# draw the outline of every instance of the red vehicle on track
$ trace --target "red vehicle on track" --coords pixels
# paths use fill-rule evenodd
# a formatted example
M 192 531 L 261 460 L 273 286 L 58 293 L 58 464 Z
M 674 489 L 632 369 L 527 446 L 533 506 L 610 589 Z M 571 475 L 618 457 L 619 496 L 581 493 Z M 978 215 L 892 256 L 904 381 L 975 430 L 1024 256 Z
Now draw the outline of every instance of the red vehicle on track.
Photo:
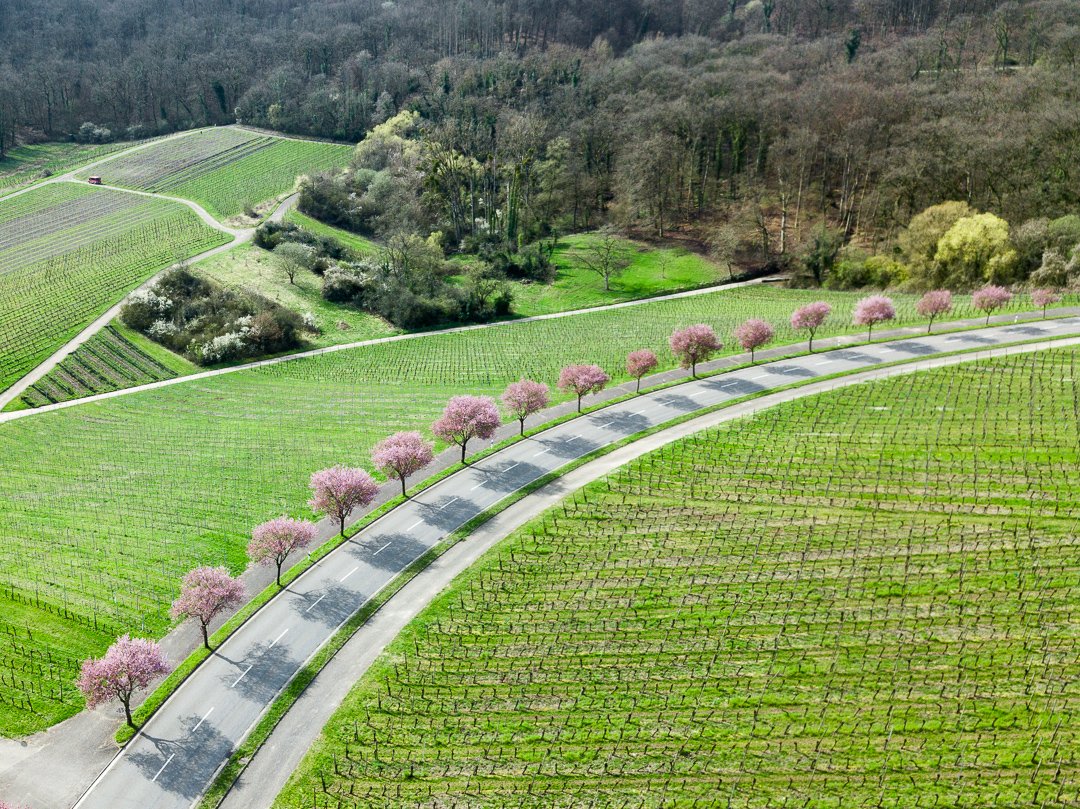
M 101 185 L 102 181 L 100 176 L 90 176 L 88 179 L 88 183 L 92 185 Z

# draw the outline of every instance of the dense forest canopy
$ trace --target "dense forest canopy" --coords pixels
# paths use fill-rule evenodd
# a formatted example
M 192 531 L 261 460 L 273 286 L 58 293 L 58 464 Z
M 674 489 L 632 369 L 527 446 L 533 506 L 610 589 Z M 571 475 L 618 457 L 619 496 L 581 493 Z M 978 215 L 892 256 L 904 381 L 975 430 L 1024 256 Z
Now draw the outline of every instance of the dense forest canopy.
M 854 241 L 870 249 L 891 242 L 914 215 L 950 199 L 1013 223 L 1075 214 L 1080 193 L 1076 178 L 1080 144 L 1080 27 L 1075 0 L 647 0 L 457 0 L 44 0 L 31 4 L 0 3 L 0 147 L 33 138 L 111 139 L 235 121 L 302 134 L 357 141 L 374 128 L 410 113 L 407 141 L 422 139 L 425 148 L 362 158 L 346 176 L 323 180 L 305 202 L 330 219 L 382 237 L 404 227 L 421 236 L 440 229 L 453 250 L 470 237 L 499 235 L 510 251 L 553 232 L 587 228 L 612 220 L 658 237 L 686 224 L 721 257 L 737 253 L 761 265 L 807 249 L 830 267 L 840 246 Z

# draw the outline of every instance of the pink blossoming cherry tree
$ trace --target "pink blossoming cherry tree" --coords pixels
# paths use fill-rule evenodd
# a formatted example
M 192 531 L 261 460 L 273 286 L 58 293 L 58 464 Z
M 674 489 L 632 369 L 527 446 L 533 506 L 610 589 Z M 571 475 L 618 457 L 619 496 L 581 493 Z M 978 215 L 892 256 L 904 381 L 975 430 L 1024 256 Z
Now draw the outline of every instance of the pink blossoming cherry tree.
M 1062 300 L 1062 295 L 1052 289 L 1040 288 L 1032 291 L 1031 294 L 1032 303 L 1037 307 L 1041 308 L 1043 316 L 1045 317 L 1048 306 L 1058 303 Z
M 492 436 L 501 424 L 501 418 L 495 401 L 491 397 L 467 395 L 462 395 L 451 398 L 440 417 L 432 426 L 433 433 L 442 440 L 461 447 L 461 463 L 466 463 L 466 450 L 468 442 L 474 438 L 487 439 Z
M 1012 300 L 1012 294 L 1006 287 L 994 285 L 987 285 L 972 293 L 972 304 L 976 309 L 986 312 L 986 324 L 988 325 L 990 316 L 994 311 L 1007 305 Z
M 519 421 L 521 436 L 524 432 L 524 424 L 527 417 L 541 410 L 547 406 L 550 400 L 548 386 L 543 383 L 531 380 L 523 379 L 509 385 L 502 395 L 501 400 L 508 413 Z
M 340 535 L 344 537 L 345 523 L 347 518 L 354 509 L 369 505 L 378 493 L 378 485 L 368 472 L 362 469 L 337 465 L 313 473 L 309 483 L 312 493 L 308 506 L 316 513 L 334 517 L 338 521 Z
M 158 644 L 151 640 L 132 638 L 125 634 L 113 643 L 102 658 L 84 660 L 76 684 L 91 709 L 115 699 L 123 705 L 127 724 L 133 729 L 137 729 L 131 714 L 131 701 L 135 693 L 148 687 L 154 679 L 167 673 L 169 669 L 165 656 Z
M 568 365 L 561 370 L 558 382 L 558 386 L 562 391 L 575 393 L 577 400 L 577 411 L 581 413 L 581 404 L 583 396 L 589 393 L 597 394 L 603 389 L 611 379 L 603 369 L 596 365 Z
M 872 329 L 876 324 L 893 320 L 896 314 L 894 304 L 890 298 L 876 294 L 863 299 L 856 304 L 853 320 L 854 324 L 868 327 L 868 341 L 872 339 Z
M 680 361 L 681 367 L 690 369 L 692 377 L 696 377 L 696 364 L 706 361 L 724 346 L 711 327 L 705 324 L 697 324 L 676 331 L 669 337 L 669 345 L 671 350 Z
M 927 334 L 931 332 L 934 320 L 939 316 L 946 314 L 952 310 L 952 296 L 950 291 L 946 289 L 927 291 L 916 304 L 916 310 L 919 315 L 929 319 Z
M 393 434 L 375 446 L 372 453 L 372 462 L 377 469 L 388 477 L 397 478 L 401 484 L 402 495 L 406 496 L 406 478 L 426 467 L 433 461 L 434 455 L 432 445 L 422 437 L 419 432 L 410 431 Z
M 658 364 L 658 360 L 655 353 L 648 349 L 643 349 L 629 352 L 626 363 L 627 373 L 636 380 L 636 392 L 640 392 L 641 379 L 656 368 Z
M 831 306 L 823 301 L 816 301 L 805 305 L 795 310 L 792 314 L 790 320 L 792 328 L 798 331 L 808 331 L 809 337 L 808 352 L 812 353 L 813 340 L 817 331 L 831 313 Z
M 240 604 L 244 600 L 245 590 L 243 583 L 230 575 L 229 571 L 224 567 L 211 567 L 205 566 L 193 569 L 183 576 L 180 596 L 172 603 L 171 614 L 174 619 L 190 617 L 197 619 L 201 628 L 205 649 L 211 649 L 208 636 L 208 628 L 213 619 L 224 610 Z
M 268 521 L 253 529 L 252 538 L 247 547 L 248 556 L 256 564 L 274 564 L 276 568 L 276 583 L 281 586 L 280 578 L 282 565 L 290 553 L 308 546 L 316 537 L 316 527 L 310 522 L 282 516 Z
M 751 318 L 740 325 L 734 330 L 734 336 L 742 348 L 751 352 L 751 362 L 754 362 L 756 349 L 772 341 L 775 335 L 775 331 L 771 324 L 763 320 Z

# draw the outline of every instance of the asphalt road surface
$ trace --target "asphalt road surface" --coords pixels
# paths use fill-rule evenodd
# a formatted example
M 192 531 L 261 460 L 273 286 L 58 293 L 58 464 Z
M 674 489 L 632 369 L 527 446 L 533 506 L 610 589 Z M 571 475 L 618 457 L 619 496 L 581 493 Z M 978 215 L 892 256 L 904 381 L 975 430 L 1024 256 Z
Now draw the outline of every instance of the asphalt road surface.
M 1080 316 L 1057 320 L 993 327 L 948 335 L 935 335 L 832 350 L 807 356 L 765 363 L 701 380 L 695 380 L 611 406 L 563 424 L 504 449 L 451 476 L 381 518 L 308 571 L 231 636 L 175 693 L 93 784 L 76 806 L 80 809 L 159 809 L 188 807 L 200 797 L 214 775 L 287 682 L 354 612 L 410 563 L 477 514 L 536 479 L 596 449 L 675 418 L 757 392 L 846 371 L 861 370 L 890 362 L 926 358 L 949 352 L 1080 333 Z

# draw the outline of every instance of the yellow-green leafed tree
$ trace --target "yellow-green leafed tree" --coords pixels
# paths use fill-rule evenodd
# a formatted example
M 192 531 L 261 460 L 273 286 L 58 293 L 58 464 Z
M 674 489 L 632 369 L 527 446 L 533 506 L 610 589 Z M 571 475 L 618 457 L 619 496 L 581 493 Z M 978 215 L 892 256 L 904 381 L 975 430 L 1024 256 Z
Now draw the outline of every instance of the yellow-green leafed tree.
M 912 218 L 906 228 L 899 234 L 898 244 L 913 286 L 920 289 L 932 289 L 942 286 L 941 269 L 935 259 L 939 241 L 960 219 L 971 216 L 976 213 L 965 201 L 947 201 L 929 207 Z
M 1013 282 L 1018 256 L 1010 240 L 1008 222 L 992 213 L 983 213 L 959 219 L 939 240 L 935 257 L 943 276 L 943 286 L 955 289 L 965 289 L 987 282 L 998 284 L 1005 284 Z

